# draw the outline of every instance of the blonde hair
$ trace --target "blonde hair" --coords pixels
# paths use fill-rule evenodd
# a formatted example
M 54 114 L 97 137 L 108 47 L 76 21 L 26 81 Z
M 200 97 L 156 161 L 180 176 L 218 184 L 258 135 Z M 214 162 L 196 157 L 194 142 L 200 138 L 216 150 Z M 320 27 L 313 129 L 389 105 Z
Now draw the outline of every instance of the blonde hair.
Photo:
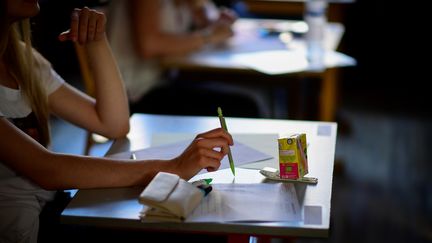
M 30 29 L 30 22 L 28 18 L 19 22 L 12 24 L 11 28 L 6 29 L 2 27 L 2 36 L 0 42 L 0 55 L 11 75 L 18 83 L 22 92 L 26 100 L 32 109 L 37 119 L 37 128 L 40 134 L 39 141 L 43 146 L 47 146 L 50 142 L 49 119 L 48 102 L 48 98 L 44 88 L 41 85 L 41 71 L 48 63 L 43 63 L 36 58 L 31 44 Z

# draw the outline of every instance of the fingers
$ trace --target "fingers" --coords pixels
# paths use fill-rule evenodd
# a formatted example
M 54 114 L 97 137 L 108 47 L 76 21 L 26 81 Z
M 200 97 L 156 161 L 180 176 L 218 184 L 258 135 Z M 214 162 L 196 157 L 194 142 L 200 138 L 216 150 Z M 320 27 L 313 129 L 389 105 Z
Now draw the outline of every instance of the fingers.
M 89 9 L 86 7 L 81 10 L 81 11 L 79 19 L 78 34 L 78 40 L 80 44 L 84 44 L 88 38 L 86 37 L 89 35 L 87 35 L 89 16 Z
M 222 7 L 220 10 L 220 14 L 219 18 L 224 21 L 230 24 L 232 24 L 236 21 L 238 17 L 236 13 L 232 10 L 228 8 Z
M 104 14 L 100 13 L 96 16 L 98 16 L 96 23 L 96 27 L 95 31 L 96 31 L 95 35 L 95 39 L 96 41 L 100 40 L 104 37 L 105 33 L 106 20 L 106 16 Z
M 71 17 L 71 22 L 70 29 L 61 33 L 59 36 L 59 40 L 61 41 L 65 41 L 69 40 L 74 42 L 77 41 L 77 36 L 79 20 L 79 9 L 76 9 L 72 12 Z
M 201 139 L 197 140 L 198 146 L 220 153 L 222 157 L 220 159 L 227 154 L 228 154 L 229 148 L 229 143 L 228 145 L 225 139 L 218 138 L 214 138 L 212 139 Z
M 74 10 L 71 15 L 71 22 L 70 31 L 69 29 L 71 39 L 69 40 L 75 41 L 73 42 L 77 41 L 77 38 L 79 26 L 79 9 L 74 9 Z
M 233 36 L 234 33 L 230 25 L 225 22 L 224 21 L 219 19 L 218 21 L 214 22 L 212 26 L 211 25 L 212 35 L 212 41 L 214 44 L 221 43 L 222 43 L 232 36 Z
M 186 149 L 175 161 L 177 165 L 178 171 L 184 178 L 190 178 L 202 169 L 205 168 L 209 171 L 214 171 L 218 169 L 223 158 L 227 153 L 229 149 L 229 144 L 232 144 L 232 137 L 220 127 L 200 134 L 196 137 Z
M 211 167 L 207 167 L 206 170 L 209 172 L 213 172 L 217 170 L 217 169 Z
M 70 30 L 66 31 L 65 31 L 61 33 L 58 37 L 59 40 L 63 42 L 64 41 L 70 40 Z
M 229 145 L 233 145 L 234 143 L 231 135 L 221 128 L 218 128 L 211 130 L 197 135 L 196 138 L 204 138 L 209 139 L 214 138 L 218 138 L 222 137 L 223 138 L 227 141 Z
M 175 168 L 175 172 L 183 178 L 187 180 L 191 178 L 197 173 L 204 168 L 206 168 L 210 171 L 216 171 L 220 166 L 220 161 L 224 156 L 222 152 L 215 151 L 209 143 L 204 142 L 199 140 L 203 140 L 205 139 L 198 139 L 198 140 L 194 140 L 182 154 L 172 161 L 176 164 L 172 167 Z
M 95 40 L 96 33 L 96 29 L 98 17 L 95 15 L 91 15 L 88 20 L 87 32 L 87 36 L 88 40 L 92 41 Z
M 195 145 L 200 155 L 220 160 L 224 157 L 223 156 L 227 154 L 228 150 L 228 145 L 224 139 L 198 139 L 193 142 L 192 145 Z M 218 150 L 217 149 L 217 148 L 222 148 Z
M 198 134 L 195 141 L 199 144 L 197 145 L 205 148 L 214 150 L 216 148 L 220 148 L 220 152 L 219 152 L 222 156 L 220 160 L 224 157 L 223 156 L 227 154 L 229 150 L 229 145 L 234 145 L 233 141 L 232 136 L 223 129 L 221 128 L 217 128 L 204 133 Z
M 199 163 L 202 168 L 207 168 L 208 171 L 214 171 L 218 169 L 220 165 L 220 162 L 223 158 L 229 151 L 229 145 L 227 141 L 224 137 L 212 137 L 216 134 L 221 133 L 219 134 L 229 135 L 221 129 L 215 129 L 209 132 L 199 135 L 200 136 L 191 143 L 190 148 L 196 155 L 199 159 Z
M 221 165 L 220 160 L 214 159 L 215 158 L 202 157 L 199 163 L 201 169 L 204 168 L 208 170 L 209 171 L 215 171 L 219 169 L 220 165 Z
M 104 14 L 95 10 L 85 7 L 82 9 L 75 8 L 71 15 L 71 22 L 70 29 L 64 32 L 59 35 L 59 40 L 62 41 L 70 40 L 71 41 L 77 41 L 81 44 L 85 44 L 94 41 L 101 40 L 105 33 L 105 29 L 106 19 Z

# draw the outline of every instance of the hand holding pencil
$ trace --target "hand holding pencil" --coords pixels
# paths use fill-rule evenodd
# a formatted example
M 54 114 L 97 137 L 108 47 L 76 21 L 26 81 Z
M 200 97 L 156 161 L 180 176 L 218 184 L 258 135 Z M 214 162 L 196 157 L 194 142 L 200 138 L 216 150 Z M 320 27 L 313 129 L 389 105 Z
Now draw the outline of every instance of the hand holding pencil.
M 229 153 L 229 146 L 233 144 L 232 136 L 226 132 L 223 128 L 217 128 L 200 134 L 199 133 L 196 137 L 186 149 L 182 153 L 182 154 L 170 161 L 170 169 L 165 171 L 166 172 L 178 174 L 182 179 L 188 180 L 198 173 L 201 170 L 205 168 L 208 172 L 215 171 L 220 167 L 222 158 Z
M 167 162 L 171 165 L 167 169 L 163 169 L 163 171 L 179 175 L 183 179 L 188 180 L 204 168 L 209 172 L 217 170 L 221 165 L 221 161 L 225 155 L 228 155 L 231 171 L 235 177 L 235 169 L 231 151 L 229 146 L 234 144 L 231 136 L 228 132 L 226 124 L 220 108 L 218 108 L 218 114 L 221 124 L 221 128 L 217 128 L 197 135 L 188 147 L 177 157 Z M 137 160 L 136 154 L 133 151 L 130 156 L 130 160 Z

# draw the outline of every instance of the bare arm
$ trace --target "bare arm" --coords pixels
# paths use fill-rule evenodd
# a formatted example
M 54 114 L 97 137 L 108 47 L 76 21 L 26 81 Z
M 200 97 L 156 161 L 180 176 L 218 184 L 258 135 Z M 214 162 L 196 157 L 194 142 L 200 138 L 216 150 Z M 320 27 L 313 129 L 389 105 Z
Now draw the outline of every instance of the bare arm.
M 164 160 L 132 161 L 60 154 L 49 151 L 18 129 L 4 118 L 0 118 L 0 133 L 4 139 L 0 139 L 0 161 L 18 173 L 30 179 L 45 189 L 90 188 L 123 187 L 137 185 L 147 185 L 159 170 L 177 174 L 187 180 L 203 168 L 215 171 L 220 165 L 220 161 L 226 153 L 228 144 L 232 144 L 232 137 L 219 128 L 199 135 L 180 156 L 172 160 Z M 212 148 L 221 147 L 223 151 L 217 152 Z
M 84 7 L 82 10 L 76 8 L 72 14 L 70 30 L 63 33 L 58 37 L 62 41 L 70 40 L 78 43 L 85 49 L 89 62 L 90 68 L 94 78 L 96 90 L 94 99 L 84 94 L 68 85 L 63 86 L 49 96 L 49 101 L 50 109 L 57 115 L 77 125 L 89 130 L 111 138 L 120 137 L 126 135 L 129 130 L 129 114 L 127 98 L 122 79 L 113 56 L 105 34 L 105 16 L 101 13 Z
M 217 43 L 223 41 L 232 36 L 231 23 L 219 21 L 210 26 L 202 26 L 202 29 L 187 33 L 177 34 L 165 33 L 159 28 L 160 24 L 160 7 L 161 1 L 152 1 L 130 0 L 130 8 L 132 20 L 132 31 L 135 35 L 134 39 L 136 48 L 142 57 L 146 58 L 184 54 L 197 50 L 206 44 Z

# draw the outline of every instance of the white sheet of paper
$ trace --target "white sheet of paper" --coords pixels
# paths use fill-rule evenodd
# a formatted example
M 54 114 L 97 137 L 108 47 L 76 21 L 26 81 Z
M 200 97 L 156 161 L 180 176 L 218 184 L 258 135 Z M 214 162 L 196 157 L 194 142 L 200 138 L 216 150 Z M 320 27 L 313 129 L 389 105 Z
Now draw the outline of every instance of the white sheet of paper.
M 274 158 L 259 161 L 255 162 L 246 163 L 241 166 L 242 168 L 257 169 L 261 169 L 265 167 L 271 167 L 276 168 L 279 166 L 278 157 L 278 144 L 277 140 L 280 136 L 277 134 L 256 134 L 248 133 L 242 134 L 231 133 L 232 136 L 235 142 L 239 142 L 248 146 L 256 150 L 271 156 Z M 191 140 L 197 135 L 190 133 L 157 133 L 152 136 L 152 146 L 158 146 L 186 140 Z M 234 160 L 236 167 L 240 167 L 236 162 L 235 157 Z
M 303 52 L 298 51 L 282 50 L 275 50 L 273 51 L 264 51 L 247 53 L 235 54 L 233 60 L 238 63 L 258 71 L 264 73 L 271 75 L 303 71 L 308 67 L 308 63 Z
M 271 51 L 264 51 L 245 53 L 235 54 L 232 59 L 236 62 L 240 64 L 260 72 L 270 75 L 274 75 L 304 71 L 310 68 L 304 50 L 273 50 Z M 355 60 L 347 55 L 338 52 L 328 51 L 326 54 L 324 62 L 326 68 L 334 67 L 337 64 L 341 66 L 346 66 L 355 65 Z
M 191 142 L 191 140 L 184 140 L 182 141 L 148 148 L 134 151 L 137 159 L 171 159 L 176 157 L 182 153 Z M 272 159 L 273 156 L 262 152 L 255 149 L 242 143 L 235 141 L 233 146 L 231 146 L 231 151 L 234 159 L 234 163 L 236 167 L 244 164 L 249 163 Z M 124 152 L 120 153 L 114 154 L 109 157 L 113 158 L 126 159 L 130 158 L 131 152 Z M 219 169 L 229 168 L 229 161 L 226 155 L 221 162 L 221 165 Z M 203 170 L 199 173 L 204 173 L 208 171 Z
M 269 183 L 247 184 L 232 184 L 213 184 L 213 190 L 189 216 L 186 220 L 188 222 L 222 222 L 257 221 L 261 222 L 288 221 L 296 221 L 301 220 L 301 215 L 300 208 L 293 183 Z

